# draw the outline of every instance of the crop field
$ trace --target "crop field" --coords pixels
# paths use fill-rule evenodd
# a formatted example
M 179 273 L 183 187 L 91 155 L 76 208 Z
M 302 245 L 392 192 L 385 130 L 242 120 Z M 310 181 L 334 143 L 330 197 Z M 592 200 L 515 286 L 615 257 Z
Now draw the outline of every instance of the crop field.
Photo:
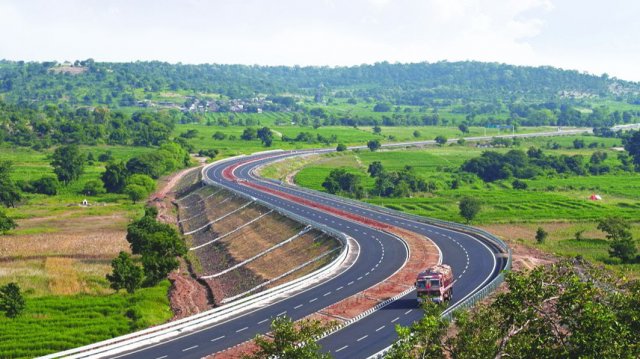
M 382 127 L 382 134 L 374 134 L 372 127 L 322 126 L 315 129 L 311 126 L 275 125 L 275 116 L 286 116 L 286 114 L 276 113 L 265 113 L 261 114 L 236 114 L 232 116 L 251 116 L 259 121 L 260 125 L 248 126 L 256 128 L 267 125 L 274 133 L 274 141 L 270 148 L 265 148 L 259 140 L 246 141 L 239 138 L 247 126 L 227 126 L 213 125 L 209 126 L 203 123 L 189 124 L 178 124 L 173 132 L 176 136 L 189 130 L 196 130 L 199 134 L 187 141 L 195 147 L 196 151 L 202 149 L 218 149 L 224 157 L 240 154 L 245 154 L 272 149 L 280 149 L 287 150 L 308 148 L 333 147 L 340 143 L 350 146 L 363 145 L 370 140 L 377 139 L 384 143 L 429 140 L 433 140 L 438 134 L 450 138 L 463 137 L 460 131 L 456 126 L 448 126 Z M 283 135 L 294 139 L 300 132 L 305 132 L 326 137 L 336 136 L 338 142 L 327 145 L 321 143 L 289 142 L 280 140 Z M 511 133 L 490 128 L 470 127 L 470 133 L 464 135 L 464 137 L 484 135 L 486 130 L 487 136 Z M 526 133 L 544 131 L 553 131 L 555 128 L 535 127 L 521 127 L 517 133 Z M 212 135 L 217 132 L 225 134 L 227 138 L 220 140 L 213 140 Z M 414 137 L 413 132 L 420 131 L 420 137 Z M 223 114 L 211 114 L 207 116 L 219 117 Z M 229 139 L 228 136 L 235 136 L 235 139 Z
M 467 159 L 480 155 L 484 149 L 465 146 L 446 146 L 423 149 L 395 150 L 374 152 L 366 151 L 352 152 L 344 155 L 322 160 L 315 164 L 307 165 L 295 177 L 296 183 L 305 187 L 322 190 L 321 184 L 333 168 L 343 167 L 362 176 L 362 183 L 365 188 L 372 188 L 375 181 L 367 175 L 366 170 L 369 164 L 374 161 L 380 161 L 387 170 L 400 170 L 406 165 L 411 165 L 422 178 L 436 182 L 439 189 L 433 194 L 418 194 L 413 198 L 368 198 L 369 202 L 400 210 L 422 215 L 451 220 L 462 221 L 458 214 L 457 201 L 465 195 L 482 199 L 484 206 L 477 219 L 479 223 L 522 221 L 555 220 L 592 220 L 614 213 L 629 219 L 637 218 L 637 212 L 640 208 L 640 175 L 630 173 L 561 178 L 547 178 L 526 180 L 530 190 L 525 191 L 513 190 L 509 183 L 498 182 L 487 184 L 480 182 L 464 185 L 455 190 L 448 189 L 448 183 L 451 179 L 451 170 L 457 168 Z M 564 153 L 570 154 L 579 153 L 588 156 L 594 149 L 546 150 L 551 154 Z M 589 201 L 588 197 L 593 193 L 597 193 L 603 196 L 603 201 Z M 566 141 L 571 142 L 575 137 L 567 137 Z M 525 143 L 521 147 L 525 148 L 530 143 Z M 614 157 L 615 153 L 611 153 L 609 157 Z
M 166 294 L 169 287 L 169 281 L 164 281 L 156 287 L 140 289 L 133 296 L 120 293 L 103 296 L 93 296 L 87 295 L 28 297 L 26 301 L 26 309 L 22 315 L 12 320 L 0 315 L 0 358 L 31 358 L 88 344 L 164 322 L 172 316 Z
M 167 297 L 168 280 L 153 288 L 143 288 L 131 296 L 113 292 L 104 276 L 111 271 L 110 261 L 122 250 L 128 250 L 129 246 L 125 239 L 127 223 L 142 213 L 142 203 L 134 204 L 123 194 L 102 194 L 95 196 L 86 196 L 79 193 L 87 181 L 97 180 L 104 170 L 104 163 L 86 164 L 84 173 L 79 180 L 60 188 L 57 195 L 25 194 L 26 198 L 17 208 L 8 208 L 7 213 L 17 221 L 18 227 L 0 238 L 0 286 L 9 282 L 17 282 L 25 294 L 27 305 L 25 312 L 16 319 L 10 320 L 0 315 L 0 358 L 33 357 L 98 341 L 164 322 L 172 316 Z M 25 148 L 0 147 L 0 158 L 14 162 L 14 180 L 34 180 L 46 175 L 55 176 L 49 162 L 49 152 L 42 153 Z M 91 152 L 95 158 L 108 150 L 116 160 L 123 160 L 154 149 L 131 147 L 109 146 L 83 147 L 81 151 L 85 153 Z M 86 197 L 90 206 L 79 205 Z

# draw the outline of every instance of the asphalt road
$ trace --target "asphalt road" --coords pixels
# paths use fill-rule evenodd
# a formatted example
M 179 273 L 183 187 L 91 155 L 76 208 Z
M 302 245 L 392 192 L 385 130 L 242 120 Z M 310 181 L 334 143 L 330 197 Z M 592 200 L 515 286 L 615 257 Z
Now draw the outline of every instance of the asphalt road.
M 284 193 L 380 222 L 418 232 L 431 238 L 441 250 L 443 262 L 452 265 L 456 277 L 452 303 L 456 303 L 484 286 L 503 269 L 507 261 L 499 255 L 498 249 L 470 235 L 439 227 L 409 220 L 390 214 L 365 208 L 356 201 L 337 199 L 321 194 L 281 185 L 275 182 L 258 179 L 251 175 L 251 170 L 260 165 L 283 157 L 299 155 L 310 151 L 264 154 L 245 157 L 209 167 L 205 176 L 216 182 L 345 233 L 355 239 L 360 244 L 360 254 L 357 261 L 349 270 L 330 280 L 280 302 L 240 316 L 231 320 L 119 356 L 134 358 L 199 358 L 241 343 L 269 330 L 270 321 L 281 314 L 296 319 L 304 317 L 340 300 L 373 286 L 391 275 L 402 266 L 407 257 L 407 249 L 401 241 L 393 236 L 335 214 L 302 204 L 280 196 Z M 323 348 L 337 358 L 364 358 L 391 344 L 396 337 L 394 326 L 398 324 L 407 325 L 422 317 L 413 292 L 403 298 L 359 321 L 321 340 Z M 223 175 L 223 169 L 242 163 L 233 173 L 241 181 L 228 181 Z M 268 192 L 249 187 L 248 183 L 256 183 L 269 188 Z

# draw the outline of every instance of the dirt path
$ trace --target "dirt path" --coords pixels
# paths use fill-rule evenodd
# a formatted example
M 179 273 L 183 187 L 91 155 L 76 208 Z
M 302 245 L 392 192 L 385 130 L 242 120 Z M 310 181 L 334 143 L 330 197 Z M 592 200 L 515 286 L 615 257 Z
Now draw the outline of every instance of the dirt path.
M 195 279 L 189 270 L 186 262 L 182 261 L 180 268 L 176 271 L 171 273 L 168 278 L 172 284 L 169 293 L 170 304 L 174 315 L 172 321 L 202 312 L 211 308 L 212 304 L 209 299 L 208 289 Z M 158 220 L 172 225 L 177 225 L 177 217 L 174 211 L 174 202 L 176 198 L 176 191 L 177 186 L 186 176 L 194 171 L 200 171 L 204 164 L 201 160 L 201 165 L 194 168 L 188 168 L 171 175 L 159 181 L 159 189 L 150 197 L 149 204 L 158 208 Z

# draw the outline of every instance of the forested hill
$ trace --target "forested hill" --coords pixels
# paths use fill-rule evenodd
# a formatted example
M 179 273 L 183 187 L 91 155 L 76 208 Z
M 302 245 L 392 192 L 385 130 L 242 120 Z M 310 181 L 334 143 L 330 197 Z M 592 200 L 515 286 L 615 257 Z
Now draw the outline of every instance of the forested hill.
M 521 99 L 537 101 L 566 97 L 602 97 L 635 101 L 640 91 L 640 84 L 602 76 L 597 76 L 549 67 L 524 67 L 493 63 L 471 62 L 450 62 L 403 64 L 381 63 L 348 67 L 304 67 L 224 65 L 213 64 L 195 65 L 172 64 L 160 62 L 106 63 L 87 60 L 64 65 L 53 62 L 18 62 L 1 60 L 0 65 L 0 95 L 6 102 L 19 103 L 67 102 L 71 104 L 119 104 L 123 99 L 138 100 L 146 93 L 165 91 L 194 91 L 199 93 L 218 94 L 232 98 L 244 98 L 257 95 L 275 95 L 285 93 L 314 96 L 319 93 L 337 93 L 345 97 L 356 97 L 388 100 L 398 104 L 423 105 L 431 99 L 451 99 L 510 100 Z

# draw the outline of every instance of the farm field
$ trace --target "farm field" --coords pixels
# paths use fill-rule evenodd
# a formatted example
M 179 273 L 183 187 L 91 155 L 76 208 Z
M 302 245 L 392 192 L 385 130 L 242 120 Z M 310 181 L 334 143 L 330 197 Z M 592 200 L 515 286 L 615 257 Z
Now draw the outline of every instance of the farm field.
M 133 295 L 113 292 L 104 276 L 111 271 L 111 261 L 122 250 L 128 251 L 129 246 L 125 238 L 127 224 L 142 213 L 143 203 L 134 204 L 123 194 L 101 194 L 94 196 L 86 196 L 79 193 L 86 182 L 98 179 L 104 170 L 104 163 L 96 162 L 85 166 L 84 174 L 76 181 L 65 187 L 60 187 L 57 195 L 25 194 L 26 198 L 17 208 L 6 208 L 7 214 L 16 220 L 18 227 L 0 237 L 0 286 L 13 281 L 19 284 L 26 297 L 26 311 L 14 321 L 0 316 L 0 358 L 33 357 L 94 342 L 167 321 L 172 315 L 167 296 L 169 282 L 165 281 L 155 287 L 141 289 Z M 0 150 L 0 158 L 13 162 L 13 180 L 34 180 L 46 175 L 54 175 L 50 165 L 49 152 L 42 153 L 26 148 L 12 148 L 2 146 Z M 82 153 L 92 152 L 93 157 L 110 150 L 115 160 L 124 160 L 154 149 L 137 147 L 104 146 L 82 147 Z M 89 203 L 88 207 L 79 205 L 85 197 Z M 34 344 L 33 338 L 39 338 L 38 344 Z
M 468 146 L 455 145 L 420 149 L 347 152 L 339 155 L 321 156 L 314 162 L 288 166 L 288 170 L 299 171 L 295 177 L 295 183 L 301 186 L 323 191 L 322 183 L 332 169 L 341 168 L 361 176 L 361 183 L 366 190 L 374 187 L 374 181 L 367 173 L 368 164 L 379 160 L 387 171 L 401 170 L 406 165 L 412 166 L 418 175 L 425 179 L 436 183 L 438 189 L 432 193 L 418 193 L 410 198 L 392 198 L 370 197 L 362 200 L 378 205 L 418 215 L 460 222 L 464 221 L 458 210 L 458 202 L 464 195 L 481 199 L 482 209 L 473 223 L 490 230 L 508 240 L 513 240 L 562 256 L 581 255 L 590 260 L 610 265 L 636 276 L 640 273 L 640 264 L 617 264 L 608 257 L 608 243 L 604 238 L 604 234 L 596 229 L 596 221 L 607 216 L 618 216 L 635 223 L 631 226 L 636 239 L 640 234 L 640 173 L 618 172 L 597 176 L 557 176 L 524 180 L 528 185 L 528 190 L 517 190 L 512 188 L 510 180 L 485 183 L 479 180 L 461 184 L 458 189 L 450 189 L 455 170 L 466 160 L 480 155 L 485 149 Z M 525 150 L 530 146 L 539 146 L 548 154 L 580 154 L 588 158 L 596 149 L 570 149 L 575 138 L 583 139 L 587 145 L 593 141 L 605 146 L 596 148 L 609 153 L 607 163 L 613 167 L 617 165 L 616 152 L 608 148 L 619 145 L 619 140 L 598 138 L 591 136 L 568 136 L 569 137 L 527 139 L 519 148 Z M 537 226 L 545 227 L 551 236 L 544 244 L 537 244 L 534 239 Z M 266 176 L 282 179 L 283 174 L 266 167 L 261 173 Z M 557 150 L 544 148 L 549 141 L 560 144 L 561 148 Z M 584 239 L 580 241 L 574 239 L 575 231 L 585 230 Z M 590 201 L 589 196 L 594 193 L 601 195 L 602 201 Z M 504 153 L 510 149 L 493 149 Z M 286 169 L 286 164 L 276 164 Z
M 310 126 L 282 125 L 275 125 L 272 115 L 284 115 L 282 114 L 233 114 L 238 117 L 248 116 L 259 122 L 259 125 L 243 126 L 230 126 L 208 125 L 204 123 L 178 124 L 174 131 L 174 137 L 191 130 L 197 131 L 197 136 L 186 140 L 195 147 L 196 152 L 201 149 L 218 149 L 224 157 L 273 149 L 293 150 L 307 148 L 336 147 L 337 143 L 342 143 L 348 146 L 363 145 L 370 140 L 377 139 L 384 143 L 432 140 L 437 136 L 442 135 L 448 138 L 457 138 L 463 135 L 456 126 L 417 126 L 403 127 L 399 126 L 389 127 L 383 125 L 381 134 L 373 134 L 373 127 L 326 126 L 322 126 L 315 129 Z M 268 126 L 274 132 L 274 140 L 271 147 L 264 147 L 259 140 L 247 141 L 240 139 L 245 127 L 259 127 Z M 294 138 L 301 132 L 308 132 L 314 136 L 319 135 L 326 137 L 336 136 L 337 141 L 329 145 L 320 143 L 290 142 L 282 141 L 282 136 Z M 469 134 L 465 134 L 464 137 L 475 136 L 486 136 L 511 134 L 494 128 L 470 127 Z M 552 131 L 556 128 L 546 127 L 520 127 L 516 133 L 526 133 Z M 211 137 L 217 132 L 221 132 L 228 137 L 222 140 L 216 140 Z M 211 114 L 214 118 L 228 116 L 228 114 Z M 420 137 L 413 136 L 414 131 L 420 131 Z

